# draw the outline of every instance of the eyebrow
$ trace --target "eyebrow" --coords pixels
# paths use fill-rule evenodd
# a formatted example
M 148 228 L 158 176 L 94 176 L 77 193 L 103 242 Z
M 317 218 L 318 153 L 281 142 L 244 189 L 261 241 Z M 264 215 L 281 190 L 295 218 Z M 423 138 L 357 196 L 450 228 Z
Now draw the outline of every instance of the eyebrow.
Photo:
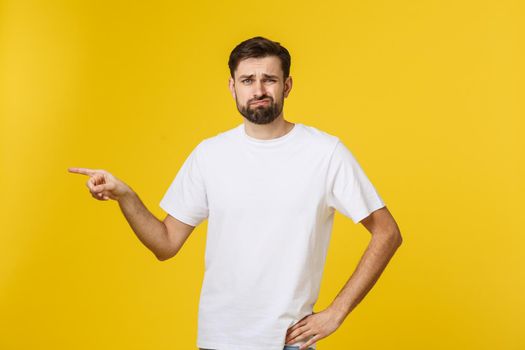
M 278 79 L 280 78 L 276 75 L 266 74 L 264 74 L 262 75 L 266 78 L 271 78 Z M 247 74 L 239 76 L 239 79 L 248 78 L 254 77 L 254 74 L 246 75 Z

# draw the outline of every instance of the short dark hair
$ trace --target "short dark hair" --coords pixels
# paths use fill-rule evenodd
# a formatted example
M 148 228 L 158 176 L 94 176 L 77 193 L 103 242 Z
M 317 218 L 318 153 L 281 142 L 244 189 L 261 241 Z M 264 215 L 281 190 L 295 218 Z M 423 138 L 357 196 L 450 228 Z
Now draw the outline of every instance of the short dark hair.
M 279 42 L 276 42 L 260 36 L 257 36 L 246 40 L 237 45 L 232 51 L 229 58 L 228 64 L 230 71 L 231 77 L 234 78 L 234 72 L 237 68 L 240 61 L 249 58 L 262 58 L 268 56 L 276 56 L 280 59 L 284 80 L 289 76 L 291 63 L 291 57 L 288 51 L 285 47 L 281 46 Z

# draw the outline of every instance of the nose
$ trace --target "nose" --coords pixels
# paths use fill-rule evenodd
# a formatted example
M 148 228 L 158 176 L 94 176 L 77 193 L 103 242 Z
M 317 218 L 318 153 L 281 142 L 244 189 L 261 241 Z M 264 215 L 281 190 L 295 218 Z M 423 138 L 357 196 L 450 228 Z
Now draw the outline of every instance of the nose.
M 266 93 L 265 87 L 262 81 L 260 80 L 254 84 L 254 89 L 253 94 L 254 92 L 254 98 L 259 98 L 260 96 L 264 96 Z

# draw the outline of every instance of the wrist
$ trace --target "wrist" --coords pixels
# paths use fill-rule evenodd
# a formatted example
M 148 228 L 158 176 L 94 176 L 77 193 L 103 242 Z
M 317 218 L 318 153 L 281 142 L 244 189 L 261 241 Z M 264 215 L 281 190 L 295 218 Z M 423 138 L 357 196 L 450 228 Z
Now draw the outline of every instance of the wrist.
M 342 323 L 349 313 L 348 308 L 344 307 L 344 306 L 334 302 L 329 306 L 329 308 L 336 319 L 339 323 Z
M 128 199 L 132 197 L 135 193 L 128 185 L 124 184 L 123 183 L 123 187 L 122 190 L 121 190 L 117 200 L 120 201 Z

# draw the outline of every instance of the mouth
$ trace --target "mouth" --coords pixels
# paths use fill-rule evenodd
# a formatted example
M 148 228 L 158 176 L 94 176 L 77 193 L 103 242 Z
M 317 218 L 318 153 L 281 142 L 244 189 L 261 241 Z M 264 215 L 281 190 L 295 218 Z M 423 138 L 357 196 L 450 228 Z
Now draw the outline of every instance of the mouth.
M 260 105 L 269 103 L 269 100 L 259 100 L 261 101 L 256 101 L 249 104 L 253 105 Z

